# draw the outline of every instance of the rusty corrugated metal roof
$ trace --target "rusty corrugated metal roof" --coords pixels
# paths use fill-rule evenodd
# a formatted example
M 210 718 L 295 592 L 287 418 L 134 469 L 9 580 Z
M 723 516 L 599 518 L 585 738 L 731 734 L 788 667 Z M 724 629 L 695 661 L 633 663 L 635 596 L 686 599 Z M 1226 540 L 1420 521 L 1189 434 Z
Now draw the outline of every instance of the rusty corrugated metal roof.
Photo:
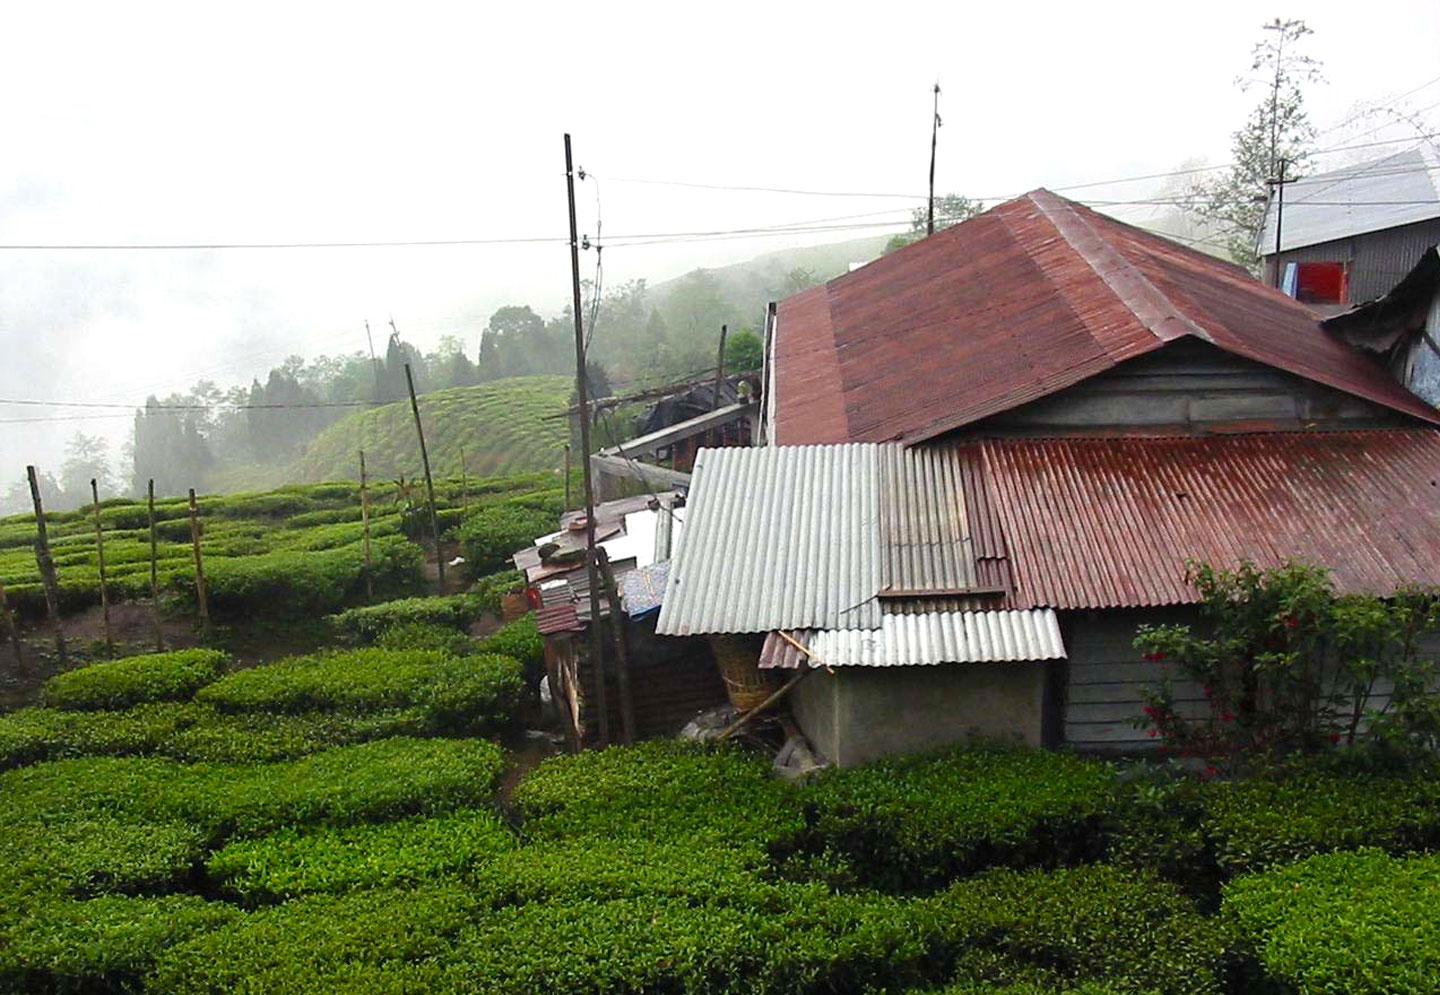
M 562 632 L 583 631 L 583 626 L 578 617 L 574 602 L 565 601 L 540 607 L 536 613 L 537 629 L 542 636 Z
M 878 630 L 798 630 L 791 636 L 810 650 L 817 665 L 879 667 L 974 663 L 1023 662 L 1064 658 L 1066 654 L 1055 611 L 1046 609 L 1023 611 L 1010 610 L 941 612 L 907 615 L 885 615 Z M 776 633 L 768 635 L 758 664 L 763 668 L 797 668 L 805 655 Z
M 1327 334 L 1307 307 L 1256 281 L 1239 268 L 1117 221 L 1040 189 L 778 304 L 775 338 L 776 443 L 921 441 L 1063 389 L 1185 336 L 1440 425 L 1440 414 L 1392 379 L 1379 364 Z
M 1418 429 L 1173 438 L 984 440 L 965 447 L 979 459 L 985 480 L 983 494 L 1003 533 L 1014 588 L 1004 607 L 1073 609 L 1163 605 L 1193 602 L 1197 594 L 1185 579 L 1187 557 L 1227 567 L 1245 558 L 1267 567 L 1295 559 L 1331 568 L 1339 590 L 1388 594 L 1407 583 L 1440 584 L 1440 431 Z

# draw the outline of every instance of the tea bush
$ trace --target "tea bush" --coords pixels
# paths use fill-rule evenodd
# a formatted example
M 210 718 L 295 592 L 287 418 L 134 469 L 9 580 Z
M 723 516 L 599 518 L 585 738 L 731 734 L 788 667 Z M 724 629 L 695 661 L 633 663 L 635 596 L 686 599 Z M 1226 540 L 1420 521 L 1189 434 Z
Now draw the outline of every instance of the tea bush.
M 1260 777 L 1212 784 L 1207 788 L 1201 828 L 1213 844 L 1218 865 L 1227 874 L 1259 870 L 1331 850 L 1373 846 L 1393 852 L 1440 847 L 1440 772 L 1426 767 L 1410 773 L 1351 773 L 1303 768 L 1272 777 Z
M 411 622 L 396 625 L 383 631 L 375 641 L 374 646 L 381 649 L 398 650 L 419 650 L 438 651 L 457 657 L 465 656 L 480 648 L 466 633 L 452 627 L 430 623 Z
M 138 991 L 143 978 L 167 948 L 216 929 L 239 918 L 241 913 L 232 906 L 195 897 L 177 895 L 145 898 L 111 896 L 82 901 L 55 902 L 28 910 L 0 926 L 0 990 L 19 992 L 61 992 Z
M 543 672 L 544 660 L 544 641 L 537 628 L 536 616 L 531 613 L 506 624 L 479 643 L 479 651 L 507 656 L 519 661 L 528 673 L 538 671 Z
M 1224 910 L 1234 918 L 1263 969 L 1286 990 L 1302 995 L 1415 995 L 1434 992 L 1440 969 L 1440 921 L 1436 915 L 1436 896 L 1440 894 L 1440 855 L 1397 859 L 1377 849 L 1323 855 L 1265 873 L 1240 877 L 1225 887 Z
M 44 814 L 33 811 L 8 812 L 0 817 L 0 904 L 15 903 L 21 895 L 57 893 L 78 895 L 170 891 L 185 883 L 204 856 L 209 836 L 200 828 L 178 820 L 128 819 L 97 811 L 70 813 L 61 806 Z
M 802 825 L 798 792 L 771 776 L 767 761 L 732 747 L 715 747 L 657 739 L 630 747 L 617 747 L 548 759 L 524 777 L 516 787 L 512 799 L 525 817 L 525 832 L 534 839 L 631 838 L 660 842 L 686 840 L 697 846 L 710 843 L 738 846 L 764 846 L 783 834 L 797 832 Z
M 135 821 L 186 822 L 201 828 L 214 840 L 261 834 L 289 825 L 320 824 L 341 826 L 488 802 L 504 763 L 498 746 L 483 740 L 408 739 L 398 737 L 327 750 L 293 761 L 270 764 L 185 764 L 158 758 L 84 758 L 34 765 L 0 774 L 0 788 L 12 818 L 32 821 L 100 815 Z
M 217 679 L 229 659 L 225 654 L 216 650 L 192 649 L 136 656 L 91 664 L 56 676 L 45 684 L 45 700 L 50 706 L 62 709 L 121 709 L 147 702 L 188 700 L 201 688 Z
M 471 622 L 478 618 L 482 609 L 476 598 L 469 594 L 460 594 L 440 597 L 419 597 L 400 599 L 375 605 L 353 608 L 333 616 L 329 619 L 338 632 L 362 642 L 372 642 L 384 632 L 397 626 L 413 624 L 442 625 L 459 630 L 467 630 Z
M 804 860 L 822 859 L 849 867 L 869 886 L 895 890 L 923 890 L 990 865 L 1051 866 L 1095 858 L 1103 851 L 1102 825 L 1116 803 L 1113 771 L 1101 762 L 1033 748 L 955 749 L 938 754 L 885 760 L 855 768 L 827 771 L 805 789 L 805 828 L 778 843 L 779 854 Z
M 307 657 L 291 658 L 266 667 L 237 672 L 203 690 L 196 699 L 226 712 L 262 711 L 294 714 L 316 711 L 374 712 L 378 710 L 424 708 L 433 731 L 481 733 L 509 726 L 524 693 L 519 664 L 508 658 L 491 655 L 459 657 L 436 651 L 369 648 Z
M 286 829 L 262 838 L 233 842 L 210 856 L 207 873 L 227 891 L 249 901 L 276 901 L 314 892 L 340 892 L 371 887 L 405 885 L 472 870 L 515 850 L 516 837 L 495 814 L 482 810 L 463 810 L 451 813 L 339 828 Z
M 545 510 L 539 510 L 510 502 L 503 502 L 483 507 L 471 514 L 458 528 L 456 533 L 465 555 L 467 569 L 473 577 L 504 569 L 515 551 L 533 545 L 534 538 L 557 531 L 558 515 Z

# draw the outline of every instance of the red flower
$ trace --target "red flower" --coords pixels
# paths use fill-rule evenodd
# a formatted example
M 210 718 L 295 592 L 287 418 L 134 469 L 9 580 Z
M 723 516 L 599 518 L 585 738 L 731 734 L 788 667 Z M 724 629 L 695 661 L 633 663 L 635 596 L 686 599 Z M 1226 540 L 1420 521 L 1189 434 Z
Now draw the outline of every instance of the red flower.
M 1287 628 L 1293 629 L 1298 627 L 1299 621 L 1297 617 L 1291 614 L 1284 619 L 1284 623 Z
M 1332 744 L 1338 744 L 1341 739 L 1341 734 L 1338 732 L 1332 732 L 1328 738 Z
M 1152 728 L 1153 729 L 1148 730 L 1148 736 L 1152 738 L 1157 737 L 1157 730 Z
M 1219 772 L 1217 768 L 1213 766 L 1206 767 L 1205 774 L 1206 777 L 1215 777 Z
M 1204 697 L 1208 699 L 1212 694 L 1212 689 L 1210 685 L 1205 685 L 1202 689 Z
M 1233 714 L 1227 711 L 1222 713 L 1219 717 L 1220 721 L 1228 723 L 1234 721 L 1235 717 Z
M 1166 653 L 1159 651 L 1153 651 L 1144 654 L 1143 658 L 1149 662 L 1159 662 L 1166 659 Z

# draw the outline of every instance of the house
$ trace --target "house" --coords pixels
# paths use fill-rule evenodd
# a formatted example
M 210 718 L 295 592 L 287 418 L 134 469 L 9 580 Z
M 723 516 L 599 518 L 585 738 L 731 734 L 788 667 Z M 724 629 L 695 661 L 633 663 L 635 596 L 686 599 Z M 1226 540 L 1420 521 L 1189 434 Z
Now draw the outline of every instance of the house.
M 1428 248 L 1440 241 L 1440 154 L 1422 142 L 1417 146 L 1365 163 L 1285 183 L 1282 195 L 1272 194 L 1258 248 L 1264 261 L 1264 281 L 1273 286 L 1283 286 L 1290 295 L 1330 313 L 1386 294 Z
M 767 322 L 761 448 L 700 451 L 689 491 L 686 536 L 671 564 L 656 630 L 661 635 L 751 640 L 762 669 L 811 668 L 789 694 L 794 719 L 821 753 L 840 765 L 983 733 L 1093 749 L 1131 750 L 1147 743 L 1136 726 L 1144 687 L 1172 675 L 1131 648 L 1137 625 L 1195 618 L 1186 560 L 1277 565 L 1292 557 L 1332 567 L 1341 590 L 1389 593 L 1404 582 L 1440 583 L 1440 501 L 1415 499 L 1440 489 L 1440 412 L 1398 382 L 1382 363 L 1323 327 L 1308 307 L 1223 263 L 1040 189 L 779 304 Z M 1202 709 L 1201 688 L 1178 683 L 1183 708 Z
M 1356 347 L 1371 352 L 1386 363 L 1393 376 L 1413 392 L 1432 404 L 1440 405 L 1440 244 L 1428 248 L 1403 280 L 1382 296 L 1322 322 L 1326 329 Z

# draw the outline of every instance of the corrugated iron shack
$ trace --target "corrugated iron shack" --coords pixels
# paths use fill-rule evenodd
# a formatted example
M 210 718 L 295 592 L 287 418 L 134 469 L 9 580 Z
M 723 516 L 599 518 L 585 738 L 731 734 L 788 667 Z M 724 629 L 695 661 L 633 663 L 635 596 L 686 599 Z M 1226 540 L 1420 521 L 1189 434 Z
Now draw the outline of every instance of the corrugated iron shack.
M 1295 558 L 1330 567 L 1340 589 L 1388 594 L 1405 583 L 1440 583 L 1440 413 L 1373 355 L 1322 324 L 1312 309 L 1236 268 L 1040 189 L 783 302 L 767 322 L 762 449 L 700 452 L 689 496 L 687 537 L 672 563 L 657 631 L 664 635 L 765 633 L 762 667 L 816 669 L 791 692 L 792 713 L 819 751 L 842 765 L 984 732 L 1103 750 L 1141 748 L 1141 688 L 1166 676 L 1164 664 L 1143 661 L 1131 646 L 1137 624 L 1192 618 L 1196 592 L 1185 577 L 1188 557 L 1228 567 L 1245 558 L 1268 567 Z M 1397 335 L 1409 349 L 1424 329 L 1412 322 Z M 1180 697 L 1199 709 L 1199 689 L 1181 686 Z

